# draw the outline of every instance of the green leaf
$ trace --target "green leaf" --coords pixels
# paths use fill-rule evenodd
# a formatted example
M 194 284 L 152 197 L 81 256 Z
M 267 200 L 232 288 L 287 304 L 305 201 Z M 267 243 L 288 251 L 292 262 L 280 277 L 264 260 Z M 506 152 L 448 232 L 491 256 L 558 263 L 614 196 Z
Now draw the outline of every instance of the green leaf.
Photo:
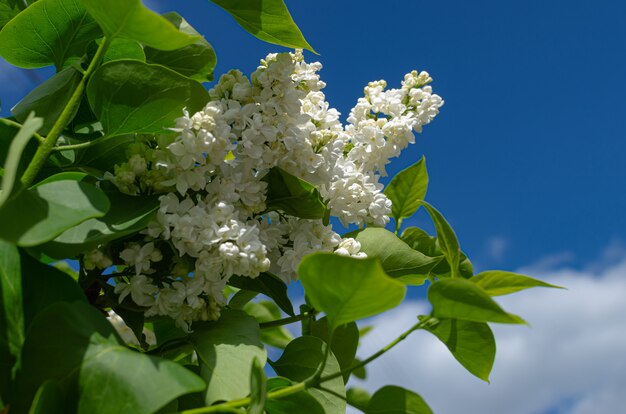
M 456 278 L 459 274 L 459 266 L 461 253 L 458 241 L 456 235 L 449 224 L 445 219 L 441 213 L 425 201 L 419 202 L 424 206 L 434 223 L 437 234 L 440 248 L 442 252 L 449 264 L 451 269 L 451 277 Z
M 244 311 L 255 318 L 260 323 L 268 322 L 280 319 L 281 317 L 280 311 L 276 305 L 273 302 L 265 301 L 247 303 L 244 308 Z M 289 331 L 283 326 L 278 326 L 276 327 L 260 329 L 260 338 L 263 342 L 275 347 L 283 349 L 293 340 L 293 337 Z
M 236 292 L 229 301 L 228 306 L 233 309 L 242 309 L 252 300 L 259 295 L 259 293 L 243 289 Z
M 14 186 L 18 177 L 18 173 L 22 169 L 20 163 L 22 155 L 34 133 L 38 131 L 43 124 L 43 119 L 35 117 L 33 113 L 29 115 L 18 132 L 12 139 L 7 151 L 7 154 L 4 163 L 4 169 L 0 194 L 0 207 L 2 207 L 19 186 Z
M 94 186 L 85 182 L 70 180 L 63 180 L 43 184 L 22 192 L 15 197 L 11 199 L 0 208 L 0 222 L 5 223 L 0 230 L 0 237 L 22 246 L 33 246 L 47 242 L 73 226 L 91 218 L 104 216 L 110 207 L 109 201 L 105 194 Z
M 444 318 L 433 326 L 427 325 L 424 329 L 430 332 L 443 342 L 450 351 L 456 360 L 471 373 L 481 379 L 488 382 L 490 373 L 494 362 L 496 351 L 496 344 L 492 331 L 486 323 Z
M 251 402 L 247 410 L 247 414 L 263 414 L 266 399 L 267 387 L 263 366 L 256 358 L 253 363 L 250 379 L 250 388 Z
M 431 236 L 422 229 L 415 227 L 409 227 L 401 234 L 401 239 L 412 248 L 430 257 L 444 257 L 437 238 Z M 459 274 L 465 278 L 471 278 L 473 275 L 473 267 L 471 262 L 463 252 L 460 253 Z M 438 265 L 433 268 L 430 273 L 437 277 L 450 277 L 451 269 L 447 260 L 441 260 Z
M 294 381 L 302 382 L 311 377 L 323 362 L 327 345 L 321 339 L 310 336 L 303 336 L 296 339 L 289 344 L 281 356 L 272 366 L 277 373 Z M 346 401 L 326 391 L 314 388 L 310 388 L 309 392 L 322 406 L 326 414 L 345 413 L 346 409 Z M 345 398 L 345 387 L 342 378 L 338 377 L 321 384 L 324 388 Z M 322 372 L 321 377 L 335 374 L 341 370 L 338 363 L 331 351 Z
M 518 316 L 506 312 L 483 290 L 475 284 L 465 279 L 458 279 L 446 279 L 440 280 L 432 284 L 428 291 L 428 298 L 433 307 L 433 316 L 440 318 L 451 318 L 470 321 L 481 322 L 491 322 L 521 324 L 527 323 Z
M 304 38 L 301 32 L 293 20 L 283 0 L 209 0 L 219 6 L 233 16 L 239 25 L 259 39 L 269 43 L 284 46 L 289 48 L 306 49 L 312 52 L 316 53 L 314 49 L 310 46 Z
M 311 184 L 289 173 L 278 167 L 273 167 L 263 179 L 268 185 L 266 196 L 266 205 L 268 211 L 278 210 L 293 216 L 308 219 L 319 219 L 323 218 L 326 211 L 326 207 L 322 200 L 318 190 Z
M 383 228 L 369 227 L 360 231 L 346 235 L 345 237 L 354 237 L 361 245 L 361 251 L 365 252 L 368 257 L 375 257 L 380 259 L 383 268 L 388 275 L 397 278 L 401 278 L 413 285 L 419 285 L 423 284 L 431 270 L 441 262 L 441 256 L 437 257 L 429 257 L 413 249 L 407 244 L 391 232 Z
M 250 316 L 241 311 L 231 310 L 222 310 L 221 318 L 214 322 L 198 323 L 193 326 L 194 332 L 188 337 L 195 348 L 200 362 L 202 376 L 208 385 L 206 392 L 205 401 L 208 405 L 220 400 L 230 400 L 246 397 L 250 392 L 249 376 L 255 359 L 264 365 L 267 358 L 266 352 L 259 338 L 259 327 L 257 322 Z
M 287 293 L 287 286 L 280 278 L 270 273 L 265 272 L 254 278 L 237 276 L 233 276 L 229 279 L 228 284 L 235 287 L 260 293 L 272 298 L 278 306 L 287 314 L 293 316 L 294 314 L 293 307 Z
M 87 95 L 91 108 L 101 122 L 105 132 L 110 136 L 132 133 L 153 133 L 170 132 L 169 128 L 173 127 L 175 119 L 182 116 L 184 107 L 191 113 L 201 110 L 208 100 L 208 92 L 198 83 L 160 65 L 151 65 L 135 60 L 117 60 L 102 65 L 92 76 L 87 88 Z
M 96 23 L 89 15 L 79 0 L 39 0 L 27 8 L 6 24 L 0 33 L 0 55 L 13 65 L 25 68 L 36 68 L 53 65 L 60 69 L 68 58 L 83 56 L 89 43 L 103 34 Z
M 37 248 L 51 257 L 60 258 L 72 257 L 93 249 L 100 245 L 140 231 L 145 228 L 152 219 L 159 206 L 158 196 L 130 196 L 116 192 L 105 193 L 110 201 L 110 208 L 104 216 L 85 221 L 61 234 L 51 241 Z
M 476 275 L 469 280 L 484 290 L 489 296 L 497 296 L 511 294 L 523 290 L 535 287 L 539 287 L 558 288 L 563 289 L 563 287 L 554 285 L 520 274 L 509 272 L 508 271 L 488 271 L 482 272 Z
M 352 405 L 362 411 L 364 411 L 368 405 L 370 400 L 371 400 L 371 396 L 369 392 L 365 389 L 357 387 L 352 387 L 347 390 L 346 396 L 348 404 Z
M 432 414 L 432 411 L 423 399 L 417 394 L 409 390 L 396 386 L 385 386 L 377 391 L 372 397 L 369 404 L 365 410 L 365 414 Z
M 60 414 L 65 412 L 64 403 L 65 396 L 59 384 L 55 381 L 47 380 L 39 388 L 36 393 L 29 411 L 29 414 Z
M 19 252 L 15 245 L 0 240 L 0 395 L 5 402 L 13 393 L 11 389 L 11 383 L 13 379 L 13 368 L 20 355 L 25 333 L 24 318 L 22 300 L 22 277 Z
M 404 285 L 385 274 L 378 259 L 373 258 L 361 259 L 341 256 L 331 253 L 315 253 L 304 258 L 299 265 L 298 273 L 306 294 L 310 302 L 315 309 L 325 312 L 332 330 L 344 324 L 381 313 L 398 305 L 403 300 L 406 290 Z
M 396 229 L 399 229 L 402 219 L 410 217 L 418 210 L 421 205 L 420 200 L 424 200 L 427 190 L 429 180 L 426 165 L 425 157 L 422 157 L 419 161 L 406 169 L 398 173 L 390 182 L 385 189 L 384 193 L 392 202 L 392 214 L 396 221 Z
M 81 0 L 91 16 L 96 20 L 109 39 L 120 37 L 130 39 L 160 50 L 172 50 L 180 48 L 195 42 L 198 37 L 188 35 L 177 30 L 169 21 L 143 6 L 140 0 L 109 0 L 105 2 L 98 0 Z
M 322 406 L 315 397 L 306 391 L 301 391 L 296 393 L 287 395 L 278 399 L 267 399 L 265 409 L 268 414 L 291 414 L 295 413 L 302 414 L 326 414 Z M 268 391 L 279 390 L 293 384 L 290 380 L 280 377 L 277 377 L 268 379 Z
M 183 75 L 191 78 L 200 82 L 207 82 L 213 80 L 213 71 L 217 61 L 215 52 L 212 46 L 207 41 L 200 37 L 200 34 L 185 20 L 178 13 L 170 12 L 162 16 L 168 20 L 180 31 L 189 35 L 198 36 L 198 40 L 194 43 L 185 47 L 171 51 L 161 51 L 147 47 L 145 51 L 147 62 L 163 65 Z
M 0 30 L 13 18 L 22 10 L 18 5 L 18 0 L 0 0 Z
M 79 155 L 77 160 L 74 166 L 82 166 L 101 171 L 99 172 L 113 171 L 114 165 L 123 163 L 128 161 L 126 150 L 130 144 L 134 143 L 136 139 L 134 134 L 130 134 L 106 138 L 104 138 L 96 143 L 81 151 L 78 151 Z
M 126 348 L 116 334 L 112 326 L 101 313 L 86 303 L 54 303 L 36 317 L 29 331 L 24 345 L 22 369 L 20 375 L 21 400 L 25 402 L 32 399 L 38 387 L 47 380 L 57 380 L 65 392 L 75 393 L 76 408 L 67 411 L 92 414 L 118 412 L 153 413 L 180 395 L 203 390 L 204 382 L 190 371 L 173 362 L 146 355 Z
M 138 60 L 142 62 L 146 62 L 146 56 L 142 47 L 137 41 L 123 38 L 116 38 L 111 41 L 104 55 L 102 63 L 106 63 L 110 61 L 128 59 Z
M 18 121 L 24 122 L 32 110 L 38 116 L 44 119 L 43 125 L 39 132 L 43 135 L 47 135 L 65 107 L 82 78 L 82 74 L 72 66 L 61 71 L 38 86 L 34 89 L 11 109 L 12 113 Z M 76 106 L 72 119 L 78 108 Z
M 359 341 L 359 331 L 356 323 L 350 322 L 335 329 L 330 344 L 331 350 L 337 359 L 341 370 L 349 369 L 354 362 Z M 328 344 L 330 331 L 327 318 L 324 317 L 311 323 L 311 335 L 319 338 Z M 347 383 L 350 373 L 346 372 L 343 376 L 344 382 Z

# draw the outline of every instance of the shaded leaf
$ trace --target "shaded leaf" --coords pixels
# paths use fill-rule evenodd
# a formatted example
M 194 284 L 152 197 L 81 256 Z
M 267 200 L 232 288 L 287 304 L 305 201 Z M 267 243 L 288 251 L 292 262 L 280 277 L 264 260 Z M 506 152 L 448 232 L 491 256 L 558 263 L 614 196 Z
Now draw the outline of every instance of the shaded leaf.
M 245 305 L 244 311 L 255 318 L 260 323 L 268 322 L 280 319 L 281 315 L 279 309 L 273 302 L 265 301 L 258 302 L 251 302 Z M 283 326 L 278 326 L 274 327 L 261 329 L 260 334 L 260 338 L 263 342 L 275 347 L 284 349 L 293 339 L 293 337 L 289 331 Z
M 365 410 L 365 414 L 432 414 L 432 411 L 423 399 L 417 394 L 409 390 L 396 386 L 385 386 L 377 391 L 372 397 L 369 404 Z
M 304 381 L 313 375 L 324 360 L 325 350 L 327 345 L 320 339 L 312 336 L 304 336 L 297 338 L 288 345 L 281 356 L 272 366 L 277 373 L 294 381 L 300 382 Z M 346 407 L 346 401 L 330 393 L 312 387 L 309 392 L 322 406 L 326 414 L 345 413 Z M 345 397 L 345 387 L 342 378 L 338 377 L 337 378 L 324 382 L 323 387 L 341 396 Z M 340 372 L 339 364 L 331 352 L 322 372 L 322 376 L 326 376 Z
M 267 399 L 265 409 L 268 414 L 291 414 L 295 413 L 302 414 L 326 414 L 322 406 L 315 397 L 306 391 L 301 391 L 296 393 L 285 396 L 278 399 Z M 267 387 L 268 391 L 276 391 L 294 384 L 289 379 L 278 377 L 268 379 Z
M 169 21 L 144 6 L 140 0 L 109 0 L 105 2 L 98 0 L 81 0 L 91 16 L 96 20 L 107 37 L 111 39 L 119 37 L 130 39 L 160 50 L 171 50 L 180 48 L 193 43 L 198 39 L 194 36 L 190 36 L 177 30 Z
M 287 287 L 284 281 L 270 273 L 265 272 L 254 278 L 237 276 L 233 276 L 229 279 L 228 284 L 235 287 L 261 293 L 273 299 L 280 308 L 286 313 L 292 316 L 294 315 L 293 307 L 287 293 Z
M 185 107 L 191 114 L 202 109 L 208 100 L 208 92 L 198 83 L 160 65 L 151 65 L 135 60 L 116 60 L 102 65 L 91 78 L 87 87 L 87 96 L 93 112 L 101 122 L 107 135 L 112 136 L 133 133 L 150 133 L 171 132 L 169 128 L 174 127 L 175 119 L 181 116 Z
M 554 285 L 520 274 L 509 272 L 508 271 L 488 271 L 482 272 L 469 279 L 472 282 L 483 289 L 488 295 L 495 296 L 506 295 L 530 288 L 537 287 L 562 288 L 562 287 Z
M 189 35 L 197 36 L 198 40 L 194 43 L 179 49 L 168 51 L 162 51 L 147 47 L 145 51 L 147 62 L 163 65 L 183 75 L 200 82 L 207 82 L 213 80 L 213 71 L 217 61 L 214 49 L 191 25 L 177 13 L 171 12 L 162 16 L 168 20 L 180 31 Z
M 430 332 L 443 342 L 457 360 L 471 373 L 484 381 L 488 381 L 491 370 L 495 359 L 496 349 L 496 344 L 492 331 L 486 323 L 443 318 L 439 322 L 433 326 L 427 325 L 424 329 Z
M 326 211 L 326 207 L 322 200 L 318 190 L 311 184 L 293 175 L 278 167 L 273 167 L 266 175 L 263 179 L 268 185 L 266 196 L 266 205 L 268 211 L 272 211 L 277 210 L 293 216 L 308 219 L 320 219 L 324 217 Z
M 47 135 L 65 107 L 82 78 L 82 74 L 72 66 L 56 74 L 39 85 L 20 101 L 10 110 L 18 121 L 24 122 L 32 110 L 39 117 L 43 118 L 43 124 L 39 131 L 43 135 Z M 72 119 L 78 109 L 77 106 L 70 118 Z
M 194 332 L 188 337 L 196 350 L 200 362 L 201 374 L 208 386 L 205 397 L 206 404 L 211 404 L 220 400 L 230 400 L 246 397 L 250 392 L 250 385 L 249 376 L 255 359 L 264 365 L 267 358 L 266 352 L 259 338 L 259 325 L 252 317 L 241 311 L 231 310 L 223 310 L 218 321 L 202 323 L 195 323 L 193 327 Z
M 419 285 L 423 284 L 431 270 L 439 264 L 442 260 L 441 256 L 437 257 L 429 257 L 413 249 L 406 243 L 400 239 L 393 233 L 383 228 L 369 227 L 359 231 L 347 235 L 344 237 L 354 237 L 361 245 L 361 251 L 365 252 L 368 257 L 375 257 L 380 259 L 383 268 L 387 274 L 395 278 L 403 278 L 403 281 L 409 281 L 411 285 Z
M 36 393 L 29 411 L 29 414 L 60 414 L 65 412 L 64 403 L 65 396 L 61 388 L 57 382 L 49 380 L 43 383 L 39 388 Z
M 475 284 L 465 279 L 458 279 L 446 279 L 440 280 L 432 284 L 428 290 L 428 298 L 433 307 L 433 316 L 440 318 L 449 318 L 479 322 L 491 322 L 521 324 L 526 322 L 518 316 L 505 312 L 488 294 Z
M 283 46 L 290 48 L 305 49 L 315 52 L 304 38 L 301 32 L 293 20 L 283 0 L 209 0 L 230 13 L 235 19 L 244 29 L 258 38 L 266 42 Z
M 63 302 L 52 305 L 39 314 L 33 322 L 25 341 L 20 379 L 21 401 L 30 401 L 41 384 L 47 380 L 57 380 L 65 392 L 77 393 L 74 401 L 76 407 L 67 411 L 92 414 L 118 412 L 153 413 L 180 395 L 202 390 L 204 382 L 190 371 L 175 363 L 133 351 L 125 347 L 106 318 L 95 309 L 85 303 L 77 302 L 71 304 Z
M 347 390 L 346 396 L 347 396 L 347 403 L 363 411 L 365 410 L 369 403 L 371 396 L 369 392 L 365 389 L 357 387 L 352 387 Z
M 111 41 L 104 55 L 102 63 L 106 63 L 110 61 L 116 60 L 131 59 L 138 60 L 142 62 L 146 62 L 146 56 L 142 47 L 137 41 L 123 38 L 116 38 Z
M 88 219 L 105 215 L 110 206 L 109 201 L 105 194 L 94 186 L 85 182 L 70 180 L 63 180 L 46 183 L 20 193 L 15 197 L 11 199 L 0 208 L 0 221 L 5 223 L 0 230 L 0 237 L 13 242 L 21 246 L 33 246 L 44 243 L 54 238 L 66 230 Z
M 17 0 L 0 0 L 0 30 L 13 18 L 22 10 L 18 5 L 19 4 Z
M 73 57 L 81 57 L 85 52 L 89 43 L 102 35 L 100 28 L 87 12 L 79 0 L 39 0 L 26 9 L 6 24 L 0 33 L 0 55 L 13 65 L 25 68 L 35 68 L 53 65 L 61 69 L 66 60 Z
M 306 294 L 310 302 L 315 309 L 325 312 L 332 330 L 343 324 L 375 315 L 396 306 L 403 300 L 406 290 L 404 285 L 385 274 L 378 259 L 371 258 L 361 259 L 341 256 L 331 253 L 317 253 L 306 256 L 300 263 L 298 273 Z
M 267 385 L 265 375 L 263 370 L 263 366 L 256 358 L 253 362 L 250 378 L 250 390 L 251 401 L 246 413 L 250 414 L 263 414 L 266 399 Z
M 351 322 L 337 327 L 333 333 L 332 340 L 330 344 L 332 352 L 337 359 L 341 370 L 345 370 L 352 366 L 354 362 L 359 341 L 359 331 L 355 322 Z M 328 344 L 330 331 L 327 318 L 324 317 L 311 323 L 311 335 L 319 338 Z M 346 384 L 351 373 L 347 372 L 342 376 Z
M 424 156 L 419 161 L 395 175 L 385 189 L 384 193 L 392 202 L 392 214 L 396 222 L 396 228 L 399 229 L 402 219 L 410 217 L 418 210 L 421 205 L 420 200 L 424 200 L 427 191 L 428 183 L 428 175 Z

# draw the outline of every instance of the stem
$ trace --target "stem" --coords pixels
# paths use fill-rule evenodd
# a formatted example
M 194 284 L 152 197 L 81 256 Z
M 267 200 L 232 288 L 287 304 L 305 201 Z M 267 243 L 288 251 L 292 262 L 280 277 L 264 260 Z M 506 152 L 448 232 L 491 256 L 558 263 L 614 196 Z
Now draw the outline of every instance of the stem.
M 77 144 L 72 144 L 59 146 L 55 146 L 50 150 L 53 151 L 58 151 L 73 150 L 87 148 L 103 141 L 112 138 L 108 136 L 104 136 L 94 140 L 81 143 Z
M 53 149 L 62 131 L 71 120 L 74 111 L 80 103 L 88 79 L 98 66 L 100 61 L 110 42 L 105 38 L 98 48 L 86 71 L 85 71 L 81 80 L 58 118 L 47 136 L 43 142 L 38 148 L 34 156 L 23 175 L 21 179 L 22 184 L 26 187 L 30 186 L 45 163 Z
M 391 342 L 383 348 L 369 357 L 362 361 L 354 365 L 339 372 L 330 375 L 325 377 L 320 378 L 320 383 L 328 381 L 338 377 L 341 377 L 345 374 L 353 371 L 366 365 L 381 356 L 385 353 L 391 349 L 396 345 L 405 339 L 414 331 L 422 328 L 430 322 L 431 318 L 428 317 L 414 325 Z
M 0 118 L 0 123 L 2 123 L 8 126 L 16 127 L 17 128 L 21 128 L 23 125 L 19 123 L 9 119 L 5 118 Z M 45 140 L 42 136 L 35 132 L 33 135 L 38 141 L 43 142 Z
M 266 329 L 281 326 L 292 323 L 307 319 L 313 314 L 316 312 L 314 311 L 308 311 L 297 315 L 267 322 L 260 323 L 259 325 L 261 329 Z

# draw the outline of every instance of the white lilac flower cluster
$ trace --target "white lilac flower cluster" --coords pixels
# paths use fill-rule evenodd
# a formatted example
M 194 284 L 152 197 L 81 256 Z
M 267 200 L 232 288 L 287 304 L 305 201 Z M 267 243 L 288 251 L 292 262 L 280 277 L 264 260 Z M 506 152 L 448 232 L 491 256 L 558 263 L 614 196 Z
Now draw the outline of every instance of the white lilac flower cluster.
M 272 167 L 278 167 L 316 187 L 331 213 L 345 225 L 387 225 L 391 208 L 379 179 L 389 161 L 414 141 L 413 131 L 418 132 L 436 116 L 444 101 L 427 86 L 432 80 L 426 72 L 412 72 L 406 75 L 400 89 L 387 89 L 384 81 L 371 82 L 349 115 L 347 125 L 341 125 L 339 112 L 329 106 L 322 91 L 326 84 L 319 79 L 320 63 L 305 63 L 301 51 L 268 55 L 249 79 L 237 70 L 230 71 L 209 91 L 210 101 L 202 111 L 179 118 L 173 135 L 156 137 L 152 142 L 135 144 L 130 150 L 128 162 L 115 167 L 114 174 L 106 175 L 121 191 L 129 194 L 161 193 L 159 211 L 144 233 L 143 245 L 129 244 L 119 256 L 135 273 L 127 282 L 118 282 L 115 289 L 122 301 L 128 294 L 136 304 L 147 308 L 146 315 L 169 315 L 187 330 L 193 320 L 215 320 L 225 302 L 223 290 L 231 275 L 256 277 L 263 272 L 272 272 L 287 282 L 293 280 L 300 260 L 311 252 L 330 251 L 347 256 L 364 257 L 355 239 L 344 239 L 321 220 L 304 219 L 266 210 L 267 183 L 262 179 Z M 169 277 L 152 278 L 153 264 L 163 260 L 159 245 L 171 246 L 175 253 Z M 99 253 L 91 253 L 91 264 L 103 260 Z

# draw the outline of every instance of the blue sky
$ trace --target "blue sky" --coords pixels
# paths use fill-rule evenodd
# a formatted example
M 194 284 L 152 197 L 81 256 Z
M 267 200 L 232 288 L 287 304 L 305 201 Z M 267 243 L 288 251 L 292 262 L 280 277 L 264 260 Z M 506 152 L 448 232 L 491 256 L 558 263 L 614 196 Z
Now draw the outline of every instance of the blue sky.
M 412 342 L 372 372 L 399 372 L 410 358 L 416 371 L 428 371 L 428 375 L 395 379 L 421 392 L 437 412 L 498 413 L 588 413 L 615 412 L 626 403 L 623 393 L 626 353 L 615 346 L 626 341 L 626 325 L 623 321 L 626 271 L 626 167 L 626 1 L 571 2 L 562 0 L 513 2 L 494 1 L 286 1 L 297 23 L 320 56 L 308 54 L 306 59 L 322 61 L 327 98 L 345 117 L 369 80 L 386 79 L 392 88 L 411 69 L 427 70 L 434 79 L 433 87 L 446 101 L 440 115 L 389 170 L 395 173 L 426 154 L 431 182 L 427 199 L 442 211 L 454 227 L 464 249 L 479 269 L 496 268 L 525 271 L 568 286 L 568 292 L 529 293 L 507 303 L 529 320 L 533 329 L 497 328 L 496 333 L 501 345 L 491 386 L 487 386 L 458 371 L 454 361 L 434 343 Z M 153 0 L 148 3 L 160 11 L 177 10 L 214 45 L 218 56 L 217 74 L 236 67 L 249 74 L 268 52 L 285 50 L 253 39 L 220 9 L 205 0 Z M 2 115 L 33 86 L 30 76 L 45 77 L 46 72 L 28 75 L 13 71 L 0 61 Z M 390 333 L 396 321 L 413 318 L 417 310 L 427 311 L 423 302 L 415 300 L 379 320 L 381 328 L 370 335 L 371 350 Z M 443 394 L 438 384 L 450 382 L 455 398 Z M 508 398 L 516 403 L 516 410 L 502 411 L 500 404 Z M 424 215 L 408 222 L 432 229 Z M 417 346 L 424 351 L 416 360 L 408 356 Z

